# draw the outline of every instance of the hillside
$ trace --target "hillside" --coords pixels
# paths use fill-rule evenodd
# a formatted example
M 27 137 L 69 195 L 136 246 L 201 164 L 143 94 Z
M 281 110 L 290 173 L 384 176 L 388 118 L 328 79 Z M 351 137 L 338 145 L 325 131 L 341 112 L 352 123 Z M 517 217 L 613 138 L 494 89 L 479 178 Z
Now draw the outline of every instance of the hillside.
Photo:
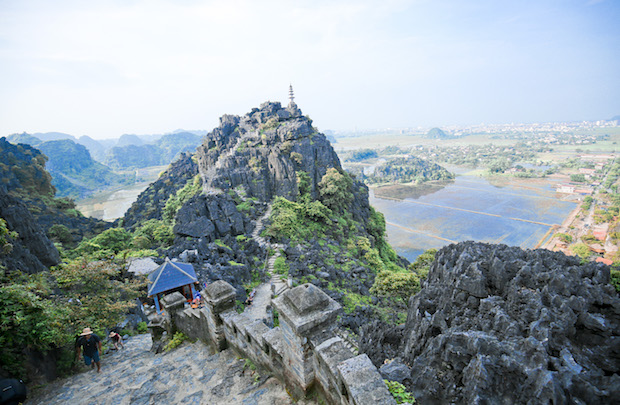
M 136 136 L 123 135 L 118 144 L 107 151 L 105 159 L 106 164 L 116 169 L 133 168 L 139 168 L 162 165 L 167 165 L 179 157 L 181 153 L 194 151 L 201 141 L 201 137 L 192 133 L 186 132 L 177 133 L 164 135 L 153 143 L 144 143 Z
M 56 189 L 52 184 L 52 178 L 45 168 L 47 157 L 37 149 L 23 144 L 15 145 L 0 137 L 0 217 L 7 221 L 9 230 L 17 232 L 20 237 L 13 241 L 13 249 L 9 254 L 0 256 L 0 261 L 9 271 L 20 270 L 27 273 L 34 273 L 46 270 L 50 266 L 58 263 L 60 259 L 57 251 L 50 239 L 70 245 L 78 242 L 85 236 L 91 236 L 106 229 L 110 225 L 94 219 L 82 217 L 71 200 L 55 198 Z
M 43 142 L 35 146 L 49 158 L 46 168 L 52 176 L 52 183 L 56 188 L 58 197 L 66 197 L 83 198 L 99 190 L 133 183 L 135 176 L 115 174 L 110 168 L 93 160 L 87 148 L 68 139 Z
M 452 139 L 455 138 L 451 135 L 447 134 L 442 130 L 439 128 L 434 128 L 430 129 L 425 135 L 426 138 L 433 139 Z
M 409 183 L 413 182 L 418 183 L 435 180 L 452 180 L 455 176 L 443 167 L 435 163 L 412 156 L 402 158 L 394 158 L 387 161 L 376 166 L 373 172 L 364 176 L 366 184 L 389 183 Z

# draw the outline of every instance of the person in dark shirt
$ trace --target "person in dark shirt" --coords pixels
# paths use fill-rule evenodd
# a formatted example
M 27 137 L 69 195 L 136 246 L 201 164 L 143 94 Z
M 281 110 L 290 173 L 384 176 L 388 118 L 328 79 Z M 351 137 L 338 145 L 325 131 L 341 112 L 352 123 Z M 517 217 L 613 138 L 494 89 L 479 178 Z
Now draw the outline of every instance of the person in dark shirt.
M 123 342 L 122 337 L 119 333 L 112 331 L 111 333 L 110 331 L 109 337 L 112 341 L 116 350 L 119 350 L 119 344 L 124 350 L 124 346 Z
M 83 350 L 83 355 L 85 363 L 88 366 L 92 364 L 93 368 L 97 365 L 97 372 L 101 373 L 101 368 L 99 355 L 101 351 L 102 344 L 100 339 L 97 335 L 93 333 L 89 327 L 83 329 L 83 331 L 76 343 L 77 358 L 79 358 Z

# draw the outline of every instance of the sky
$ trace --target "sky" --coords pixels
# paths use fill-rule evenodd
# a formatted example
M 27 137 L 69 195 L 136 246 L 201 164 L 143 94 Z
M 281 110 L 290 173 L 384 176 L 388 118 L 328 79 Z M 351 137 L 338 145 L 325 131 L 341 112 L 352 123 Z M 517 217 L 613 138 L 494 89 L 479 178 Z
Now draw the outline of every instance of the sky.
M 126 133 L 143 134 L 167 133 L 180 128 L 213 130 L 222 114 L 244 114 L 268 100 L 288 103 L 288 86 L 292 83 L 298 105 L 320 130 L 340 130 L 538 122 L 600 120 L 620 114 L 620 0 L 377 0 L 242 0 L 204 1 L 180 0 L 54 1 L 0 0 L 0 136 L 24 132 L 64 132 L 76 136 L 87 135 L 97 139 L 114 138 Z

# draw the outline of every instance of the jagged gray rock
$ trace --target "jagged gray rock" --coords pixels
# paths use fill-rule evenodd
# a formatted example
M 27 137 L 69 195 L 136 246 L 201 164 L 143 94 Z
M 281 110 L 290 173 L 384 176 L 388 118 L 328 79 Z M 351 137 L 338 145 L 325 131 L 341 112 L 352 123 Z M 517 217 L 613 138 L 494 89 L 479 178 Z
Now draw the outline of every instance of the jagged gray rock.
M 311 120 L 298 114 L 293 115 L 278 102 L 266 102 L 243 117 L 224 115 L 220 120 L 220 126 L 207 135 L 197 151 L 200 172 L 204 183 L 214 188 L 225 190 L 239 187 L 243 188 L 249 197 L 255 197 L 262 201 L 270 201 L 275 195 L 294 199 L 299 194 L 296 172 L 303 171 L 310 175 L 313 199 L 318 197 L 318 184 L 329 167 L 341 168 L 338 157 L 326 138 L 313 127 Z
M 138 197 L 125 214 L 122 221 L 124 227 L 132 230 L 142 222 L 151 219 L 161 219 L 163 209 L 169 197 L 175 193 L 194 177 L 198 172 L 198 166 L 192 159 L 191 153 L 183 153 L 160 177 L 157 181 L 153 183 L 143 192 Z
M 620 298 L 609 282 L 609 267 L 593 263 L 580 264 L 578 259 L 545 250 L 523 250 L 502 245 L 466 242 L 445 247 L 438 252 L 422 291 L 410 299 L 408 317 L 401 354 L 405 362 L 411 366 L 411 382 L 409 386 L 421 403 L 614 403 L 620 395 Z
M 12 241 L 13 247 L 9 255 L 0 255 L 1 262 L 9 271 L 20 270 L 26 273 L 35 273 L 47 270 L 47 267 L 57 265 L 60 261 L 60 256 L 56 248 L 46 235 L 42 228 L 23 202 L 20 200 L 9 195 L 0 190 L 0 217 L 6 220 L 9 229 L 18 233 L 19 235 L 17 239 Z

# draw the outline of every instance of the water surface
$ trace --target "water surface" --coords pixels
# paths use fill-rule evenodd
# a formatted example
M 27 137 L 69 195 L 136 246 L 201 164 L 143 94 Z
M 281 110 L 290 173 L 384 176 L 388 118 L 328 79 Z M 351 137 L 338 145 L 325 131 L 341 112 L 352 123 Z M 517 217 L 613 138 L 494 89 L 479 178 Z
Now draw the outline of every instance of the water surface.
M 426 186 L 423 193 L 413 189 L 409 194 L 401 188 L 397 192 L 398 200 L 375 197 L 375 192 L 370 192 L 370 204 L 385 215 L 388 240 L 398 253 L 410 260 L 414 260 L 420 253 L 430 248 L 439 248 L 448 244 L 469 240 L 504 244 L 526 248 L 534 248 L 554 224 L 559 226 L 576 206 L 574 202 L 562 201 L 555 192 L 556 181 L 536 179 L 506 182 L 494 185 L 484 178 L 472 175 L 461 174 L 454 181 L 432 187 Z M 378 189 L 376 195 L 385 194 Z

